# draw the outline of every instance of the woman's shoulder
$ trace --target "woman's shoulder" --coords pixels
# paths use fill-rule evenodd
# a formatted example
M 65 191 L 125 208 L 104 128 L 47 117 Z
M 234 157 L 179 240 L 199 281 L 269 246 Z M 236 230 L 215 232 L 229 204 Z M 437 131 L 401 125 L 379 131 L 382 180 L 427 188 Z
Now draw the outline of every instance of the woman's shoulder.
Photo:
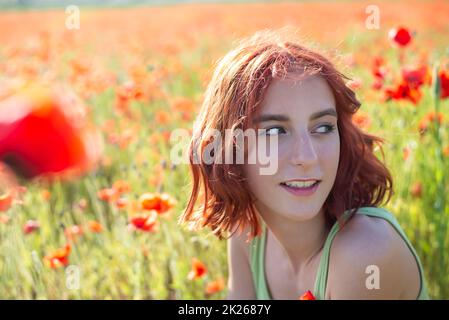
M 256 294 L 253 283 L 249 251 L 249 245 L 246 239 L 247 239 L 246 230 L 243 232 L 234 232 L 231 237 L 228 238 L 228 266 L 229 270 L 228 283 L 228 299 L 256 299 Z
M 414 299 L 418 296 L 420 287 L 420 279 L 419 268 L 415 258 L 407 244 L 392 224 L 386 219 L 363 214 L 355 214 L 336 235 L 332 245 L 329 268 L 328 288 L 332 299 Z
M 251 228 L 247 226 L 245 228 L 234 231 L 228 240 L 228 244 L 229 246 L 233 246 L 237 250 L 243 254 L 247 262 L 249 263 L 251 258 L 251 246 L 255 246 L 255 238 L 251 239 L 250 239 L 249 235 L 251 232 Z

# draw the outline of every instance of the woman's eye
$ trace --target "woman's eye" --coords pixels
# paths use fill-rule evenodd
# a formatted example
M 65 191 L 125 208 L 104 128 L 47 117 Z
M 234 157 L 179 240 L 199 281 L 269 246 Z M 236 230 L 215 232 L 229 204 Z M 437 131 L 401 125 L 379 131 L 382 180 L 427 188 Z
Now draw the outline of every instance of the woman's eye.
M 285 130 L 281 127 L 277 126 L 275 127 L 270 127 L 272 128 L 265 129 L 265 134 L 268 135 L 274 135 L 282 133 L 285 133 Z
M 321 133 L 327 134 L 333 131 L 334 131 L 335 127 L 334 125 L 326 124 L 324 125 L 319 126 L 317 130 L 316 131 L 316 132 Z M 320 128 L 324 128 L 324 132 L 323 129 Z

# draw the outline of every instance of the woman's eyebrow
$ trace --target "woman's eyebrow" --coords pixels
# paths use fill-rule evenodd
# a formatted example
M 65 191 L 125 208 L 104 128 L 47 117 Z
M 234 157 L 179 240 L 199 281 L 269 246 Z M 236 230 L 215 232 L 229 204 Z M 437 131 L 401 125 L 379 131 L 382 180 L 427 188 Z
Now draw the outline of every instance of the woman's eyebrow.
M 255 119 L 256 124 L 257 123 L 271 121 L 278 121 L 285 122 L 289 121 L 289 117 L 281 114 L 263 114 L 265 115 L 261 115 Z M 337 113 L 335 109 L 331 108 L 327 108 L 329 109 L 322 110 L 312 114 L 309 119 L 310 120 L 318 119 L 319 118 L 328 115 L 337 117 Z
M 329 115 L 337 117 L 337 113 L 335 109 L 331 108 L 327 108 L 329 109 L 322 110 L 312 114 L 309 119 L 312 120 L 322 117 L 326 115 Z
M 284 115 L 278 114 L 263 114 L 265 115 L 261 115 L 255 119 L 256 124 L 257 123 L 271 121 L 278 121 L 285 122 L 289 121 L 289 117 Z

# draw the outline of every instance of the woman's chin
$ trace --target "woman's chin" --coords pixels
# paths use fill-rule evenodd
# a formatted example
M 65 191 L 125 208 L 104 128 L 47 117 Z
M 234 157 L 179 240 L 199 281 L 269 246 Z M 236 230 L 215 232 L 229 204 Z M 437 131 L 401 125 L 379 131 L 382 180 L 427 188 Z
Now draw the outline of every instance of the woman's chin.
M 277 210 L 277 214 L 286 218 L 293 221 L 300 222 L 304 222 L 312 219 L 316 217 L 321 209 L 315 206 L 311 207 L 306 207 L 300 208 L 302 207 L 294 206 L 296 207 L 284 208 L 278 208 Z

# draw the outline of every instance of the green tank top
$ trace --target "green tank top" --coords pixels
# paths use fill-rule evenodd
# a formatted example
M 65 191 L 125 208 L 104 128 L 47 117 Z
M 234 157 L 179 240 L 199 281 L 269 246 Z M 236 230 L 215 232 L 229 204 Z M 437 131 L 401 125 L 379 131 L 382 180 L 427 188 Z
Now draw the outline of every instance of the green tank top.
M 260 300 L 270 300 L 272 299 L 266 283 L 264 261 L 265 261 L 266 225 L 262 222 L 262 235 L 253 239 L 249 248 L 252 276 L 256 294 L 256 298 Z M 362 207 L 355 213 L 384 219 L 388 221 L 397 231 L 406 243 L 416 259 L 418 265 L 420 276 L 420 290 L 417 300 L 429 299 L 422 266 L 419 257 L 394 216 L 390 212 L 385 209 L 376 207 Z M 317 300 L 324 300 L 326 290 L 329 264 L 330 250 L 332 242 L 339 230 L 339 225 L 337 221 L 331 229 L 325 242 L 319 264 L 315 281 L 315 286 L 312 292 Z M 346 210 L 343 215 L 343 219 L 348 219 L 350 211 Z

